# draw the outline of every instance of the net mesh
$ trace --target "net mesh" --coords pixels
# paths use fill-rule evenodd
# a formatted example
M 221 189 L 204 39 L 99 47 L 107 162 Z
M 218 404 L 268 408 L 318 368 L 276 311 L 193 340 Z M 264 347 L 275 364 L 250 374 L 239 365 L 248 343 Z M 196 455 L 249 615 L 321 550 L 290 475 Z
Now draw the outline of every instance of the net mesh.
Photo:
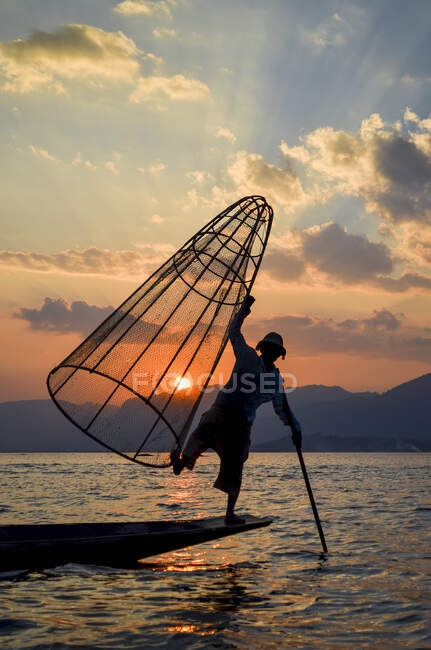
M 251 196 L 244 198 L 225 209 L 198 232 L 153 274 L 63 361 L 49 373 L 47 382 L 50 395 L 63 413 L 85 433 L 113 451 L 141 464 L 160 467 L 169 465 L 169 453 L 176 445 L 180 450 L 202 395 L 226 345 L 228 326 L 254 282 L 266 245 L 272 223 L 273 211 L 262 196 Z

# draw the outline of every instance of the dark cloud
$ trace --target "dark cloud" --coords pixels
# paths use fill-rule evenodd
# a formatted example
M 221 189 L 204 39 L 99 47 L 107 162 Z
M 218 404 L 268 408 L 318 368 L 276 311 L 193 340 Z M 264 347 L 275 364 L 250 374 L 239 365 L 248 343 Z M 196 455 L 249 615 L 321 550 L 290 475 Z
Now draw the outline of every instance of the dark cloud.
M 391 137 L 376 139 L 374 150 L 374 160 L 376 173 L 382 177 L 385 182 L 384 189 L 376 188 L 370 192 L 369 198 L 378 208 L 384 217 L 396 223 L 410 221 L 431 223 L 431 159 L 414 143 L 394 133 Z
M 360 197 L 365 201 L 367 211 L 375 213 L 384 219 L 395 224 L 413 222 L 431 224 L 431 122 L 415 117 L 416 125 L 409 124 L 407 134 L 403 131 L 400 123 L 392 124 L 385 122 L 379 114 L 374 114 L 362 121 L 360 131 L 355 134 L 327 127 L 321 127 L 301 137 L 301 146 L 290 147 L 283 141 L 280 149 L 288 159 L 297 159 L 305 165 L 307 171 L 317 172 L 325 190 L 321 195 L 325 200 L 332 194 Z
M 77 250 L 68 249 L 57 253 L 44 254 L 16 251 L 0 251 L 0 267 L 37 272 L 81 274 L 92 274 L 114 276 L 141 275 L 151 271 L 165 260 L 172 251 L 172 247 L 166 245 L 142 246 L 139 250 L 119 250 L 115 251 L 93 247 Z
M 262 265 L 262 270 L 266 272 L 276 279 L 283 282 L 288 282 L 299 279 L 305 273 L 305 263 L 298 255 L 280 250 L 269 250 L 265 256 Z
M 2 89 L 11 92 L 27 93 L 46 87 L 51 88 L 58 93 L 65 92 L 62 82 L 72 80 L 80 81 L 97 79 L 99 83 L 108 80 L 132 82 L 139 69 L 138 55 L 142 54 L 133 41 L 121 32 L 106 32 L 102 29 L 87 25 L 72 24 L 66 25 L 51 33 L 40 31 L 33 31 L 26 39 L 18 39 L 8 42 L 0 42 L 0 75 L 6 79 Z
M 14 317 L 27 321 L 33 330 L 42 330 L 60 333 L 68 333 L 72 332 L 86 335 L 106 318 L 115 309 L 111 306 L 105 307 L 99 307 L 94 305 L 90 305 L 83 301 L 76 301 L 69 303 L 62 298 L 54 299 L 46 297 L 43 304 L 39 309 L 34 309 L 22 308 L 14 313 Z
M 391 273 L 393 266 L 390 250 L 386 245 L 373 243 L 363 236 L 349 234 L 338 224 L 332 222 L 319 228 L 302 231 L 301 235 L 303 255 L 305 262 L 332 277 L 348 283 L 359 283 L 373 278 L 377 275 Z
M 339 320 L 291 314 L 250 323 L 250 333 L 257 342 L 267 331 L 278 331 L 284 338 L 290 356 L 318 356 L 322 354 L 340 354 L 355 355 L 364 358 L 385 358 L 427 362 L 431 363 L 431 343 L 430 328 L 414 328 L 404 325 L 404 314 L 396 314 L 384 308 L 373 312 L 369 317 Z M 69 303 L 61 298 L 57 299 L 45 298 L 43 305 L 38 309 L 21 308 L 13 316 L 27 321 L 33 329 L 65 334 L 73 332 L 86 336 L 113 312 L 113 307 L 100 307 L 81 301 Z M 140 337 L 146 340 L 154 336 L 159 330 L 159 324 L 136 320 L 126 315 L 126 323 L 134 324 L 132 337 L 123 339 L 125 344 L 130 343 L 136 344 L 138 329 Z M 169 344 L 182 342 L 184 333 L 176 328 L 169 333 Z M 205 333 L 205 324 L 199 324 L 194 334 L 200 338 Z M 156 343 L 162 344 L 166 343 L 166 335 Z
M 392 134 L 391 137 L 379 138 L 379 144 L 376 148 L 374 157 L 377 171 L 392 183 L 403 185 L 413 188 L 417 191 L 420 191 L 424 185 L 431 183 L 431 162 L 424 152 L 419 149 L 414 142 L 408 140 L 398 134 Z
M 405 272 L 399 277 L 393 277 L 391 274 L 398 259 L 393 256 L 391 250 L 386 244 L 373 242 L 363 235 L 350 234 L 337 223 L 331 222 L 301 231 L 292 231 L 291 236 L 296 245 L 295 250 L 278 248 L 267 252 L 262 267 L 270 275 L 279 281 L 287 283 L 301 280 L 308 271 L 307 282 L 313 277 L 313 271 L 324 273 L 329 280 L 336 281 L 338 286 L 349 285 L 362 285 L 393 293 L 407 292 L 412 289 L 431 291 L 431 277 L 415 272 Z
M 100 325 L 108 316 L 112 315 L 108 322 L 108 328 L 114 328 L 118 335 L 126 332 L 121 341 L 123 345 L 132 345 L 143 344 L 151 339 L 155 338 L 155 345 L 178 345 L 182 344 L 187 333 L 181 325 L 161 327 L 162 321 L 152 322 L 144 320 L 140 317 L 140 307 L 132 308 L 129 314 L 120 310 L 115 312 L 113 306 L 103 307 L 90 305 L 84 301 L 77 301 L 69 303 L 63 298 L 54 299 L 46 297 L 41 307 L 37 309 L 21 308 L 14 313 L 14 317 L 27 321 L 33 330 L 47 331 L 60 334 L 75 333 L 86 336 Z M 195 324 L 192 337 L 196 344 L 207 334 L 209 320 Z M 211 335 L 222 339 L 225 330 L 217 326 L 213 326 Z M 110 338 L 105 343 L 108 347 L 113 343 Z
M 403 314 L 395 314 L 385 309 L 380 310 L 375 310 L 370 318 L 360 319 L 359 320 L 349 319 L 341 322 L 337 324 L 337 327 L 341 329 L 366 331 L 367 329 L 385 331 L 393 331 L 399 329 L 401 326 Z
M 430 290 L 431 288 L 431 278 L 417 273 L 404 273 L 400 278 L 383 277 L 377 278 L 374 285 L 389 292 L 405 292 L 412 288 Z
M 283 336 L 289 355 L 300 356 L 318 356 L 324 354 L 342 354 L 358 356 L 364 358 L 382 358 L 420 361 L 431 363 L 431 337 L 426 329 L 411 328 L 405 325 L 401 314 L 395 314 L 385 309 L 373 311 L 369 317 L 360 319 L 350 319 L 339 321 L 315 317 L 289 315 L 258 321 L 251 329 L 254 339 L 259 340 L 266 331 L 277 331 Z

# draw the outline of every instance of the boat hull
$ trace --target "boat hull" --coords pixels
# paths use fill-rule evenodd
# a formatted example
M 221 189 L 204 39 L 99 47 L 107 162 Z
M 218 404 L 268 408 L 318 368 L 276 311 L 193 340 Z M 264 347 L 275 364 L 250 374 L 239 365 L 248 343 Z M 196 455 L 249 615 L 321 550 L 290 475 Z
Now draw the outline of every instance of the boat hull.
M 270 519 L 247 515 L 243 524 L 230 526 L 226 525 L 223 517 L 188 520 L 178 520 L 145 522 L 54 524 L 32 525 L 12 525 L 0 527 L 0 571 L 19 569 L 50 567 L 72 562 L 127 567 L 134 566 L 140 559 L 251 530 L 267 526 L 271 523 Z

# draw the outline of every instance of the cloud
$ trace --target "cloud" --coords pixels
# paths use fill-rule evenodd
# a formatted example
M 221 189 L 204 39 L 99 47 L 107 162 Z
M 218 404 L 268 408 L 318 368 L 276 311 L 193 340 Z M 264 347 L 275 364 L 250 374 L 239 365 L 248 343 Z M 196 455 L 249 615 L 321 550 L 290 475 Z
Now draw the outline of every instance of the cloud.
M 81 157 L 81 152 L 77 152 L 73 159 L 71 163 L 73 167 L 74 166 L 79 166 L 83 164 L 82 155 Z
M 158 214 L 153 214 L 150 219 L 152 223 L 157 224 L 161 224 L 165 222 L 165 218 L 164 218 Z
M 176 36 L 176 30 L 174 29 L 162 28 L 155 28 L 152 33 L 155 38 L 175 38 Z
M 421 151 L 427 158 L 431 159 L 431 133 L 411 133 L 411 139 L 414 144 L 420 152 Z M 423 122 L 431 122 L 431 119 L 420 121 Z
M 198 206 L 199 202 L 201 198 L 198 194 L 196 189 L 194 187 L 193 189 L 188 191 L 186 194 L 186 199 L 181 208 L 183 212 L 187 211 Z
M 121 155 L 116 152 L 112 153 L 113 160 L 109 160 L 104 162 L 101 161 L 98 165 L 89 160 L 83 160 L 80 152 L 77 152 L 71 162 L 66 162 L 59 159 L 50 154 L 47 150 L 31 145 L 28 147 L 32 153 L 37 157 L 66 166 L 79 167 L 81 166 L 86 168 L 93 172 L 99 169 L 106 169 L 116 175 L 119 173 L 116 162 L 121 158 Z
M 350 234 L 342 227 L 332 221 L 321 226 L 316 226 L 298 233 L 302 246 L 302 254 L 304 262 L 331 277 L 346 283 L 357 284 L 382 274 L 386 275 L 392 272 L 393 266 L 390 249 L 384 244 L 371 242 L 364 236 Z
M 20 39 L 8 42 L 0 42 L 0 73 L 4 79 L 3 90 L 8 92 L 25 93 L 39 90 L 44 87 L 59 93 L 64 92 L 63 81 L 84 81 L 100 85 L 106 82 L 132 82 L 139 69 L 139 64 L 136 58 L 141 53 L 132 39 L 121 32 L 108 32 L 89 25 L 72 24 L 64 26 L 53 32 L 33 31 L 26 40 Z
M 166 169 L 166 165 L 162 162 L 160 160 L 155 162 L 147 167 L 140 167 L 136 169 L 142 174 L 149 173 L 154 176 L 158 175 Z
M 380 115 L 374 114 L 362 121 L 360 132 L 354 134 L 343 131 L 337 131 L 330 127 L 319 128 L 302 137 L 300 146 L 290 148 L 283 140 L 280 147 L 288 161 L 295 160 L 303 164 L 308 175 L 313 174 L 317 177 L 320 185 L 327 194 L 341 194 L 363 198 L 367 210 L 394 224 L 413 221 L 431 224 L 431 133 L 427 132 L 428 120 L 421 120 L 408 108 L 405 120 L 417 125 L 421 132 L 403 133 L 401 123 L 389 124 L 384 122 Z
M 412 361 L 431 362 L 431 337 L 427 335 L 426 328 L 420 328 L 404 324 L 403 314 L 396 314 L 386 309 L 376 310 L 368 317 L 335 321 L 337 320 L 300 315 L 287 315 L 259 321 L 251 328 L 256 341 L 267 331 L 278 331 L 283 335 L 289 356 L 317 356 L 325 354 L 338 354 L 358 356 L 366 359 L 377 358 L 399 359 Z
M 59 160 L 50 154 L 47 150 L 37 147 L 33 145 L 30 145 L 29 147 L 31 151 L 34 155 L 56 163 L 60 162 Z
M 418 115 L 412 111 L 409 107 L 406 107 L 403 118 L 405 122 L 413 122 L 418 124 L 420 123 L 420 119 Z
M 393 293 L 402 293 L 410 290 L 431 291 L 431 277 L 412 270 L 405 271 L 398 277 L 393 277 L 394 269 L 401 260 L 386 244 L 373 242 L 363 235 L 349 234 L 345 228 L 333 222 L 329 222 L 322 225 L 303 230 L 296 229 L 278 238 L 273 238 L 271 247 L 266 254 L 261 269 L 278 282 L 288 283 L 300 281 L 310 286 L 324 285 L 341 288 L 352 286 L 368 290 L 372 289 Z M 425 251 L 431 257 L 431 241 Z
M 289 163 L 295 162 L 302 168 L 305 177 L 319 184 L 324 196 L 346 195 L 362 199 L 368 212 L 377 215 L 382 221 L 378 229 L 391 243 L 393 256 L 409 264 L 400 277 L 395 278 L 382 274 L 375 282 L 376 287 L 388 291 L 429 290 L 429 276 L 423 274 L 431 262 L 431 117 L 422 118 L 408 106 L 404 111 L 403 122 L 388 123 L 377 113 L 363 120 L 358 132 L 352 133 L 327 127 L 317 129 L 301 137 L 300 144 L 292 147 L 282 140 L 280 148 Z
M 180 101 L 195 101 L 210 98 L 210 90 L 206 84 L 193 78 L 180 74 L 170 77 L 140 75 L 141 63 L 148 61 L 153 67 L 159 65 L 163 60 L 150 53 L 145 53 L 136 46 L 135 42 L 121 31 L 109 32 L 89 25 L 71 24 L 62 27 L 52 33 L 39 31 L 32 32 L 26 40 L 20 39 L 8 42 L 0 42 L 0 77 L 4 82 L 1 87 L 3 91 L 17 93 L 29 93 L 46 89 L 58 94 L 66 92 L 65 83 L 83 83 L 94 89 L 105 89 L 113 83 L 132 86 L 133 90 L 128 89 L 129 101 L 133 103 L 150 102 L 159 102 L 159 109 L 161 100 Z M 147 6 L 163 6 L 163 2 L 138 4 L 142 7 Z
M 399 278 L 385 277 L 376 278 L 374 285 L 383 289 L 389 292 L 405 292 L 411 289 L 420 289 L 431 290 L 431 278 L 418 273 L 406 272 Z
M 283 335 L 289 356 L 317 356 L 325 354 L 346 354 L 369 359 L 383 358 L 415 360 L 423 362 L 431 362 L 431 338 L 426 328 L 423 329 L 406 324 L 403 314 L 394 313 L 386 309 L 375 310 L 369 317 L 340 320 L 327 319 L 306 315 L 288 315 L 256 321 L 249 328 L 256 341 L 267 331 L 278 331 Z M 100 307 L 81 301 L 68 302 L 62 298 L 55 299 L 46 297 L 41 307 L 33 309 L 21 308 L 14 313 L 14 317 L 28 322 L 32 329 L 61 333 L 77 333 L 85 336 L 96 327 L 114 311 L 112 306 Z M 140 326 L 147 328 L 155 325 L 141 322 Z
M 209 99 L 211 94 L 207 85 L 201 81 L 191 78 L 186 77 L 180 73 L 172 77 L 153 76 L 145 77 L 140 77 L 134 90 L 130 95 L 129 98 L 132 103 L 152 102 L 155 100 L 162 100 L 167 99 L 175 101 L 193 101 Z
M 344 28 L 345 25 L 339 14 L 335 12 L 330 19 L 323 22 L 314 30 L 306 30 L 303 34 L 305 39 L 310 41 L 314 46 L 320 49 L 330 46 L 340 46 L 345 44 L 346 36 Z
M 419 76 L 413 77 L 412 75 L 406 74 L 401 77 L 400 82 L 405 85 L 411 88 L 418 88 L 424 85 L 431 83 L 431 76 Z
M 46 297 L 41 307 L 35 309 L 21 308 L 14 313 L 12 317 L 27 321 L 33 330 L 39 330 L 64 334 L 75 333 L 86 336 L 97 327 L 115 311 L 113 306 L 101 307 L 90 305 L 84 301 L 75 301 L 71 303 L 62 298 L 54 299 Z M 125 336 L 122 343 L 136 346 L 136 340 L 147 340 L 156 336 L 160 331 L 160 324 L 143 320 L 132 313 L 118 311 L 113 319 L 112 324 L 118 321 L 118 317 L 122 319 L 122 329 L 133 328 L 131 336 Z M 157 344 L 162 345 L 182 344 L 184 337 L 184 333 L 180 327 L 168 324 L 165 329 L 167 336 L 158 339 Z M 192 335 L 196 343 L 204 336 L 206 329 L 205 325 L 198 323 Z
M 205 181 L 210 180 L 214 180 L 214 176 L 208 172 L 199 170 L 195 170 L 186 173 L 186 177 L 190 180 L 190 182 L 196 185 L 202 185 Z
M 279 250 L 268 250 L 265 255 L 262 265 L 262 271 L 267 273 L 275 279 L 282 282 L 291 282 L 296 281 L 304 275 L 306 269 L 306 265 L 301 257 L 292 252 Z
M 398 314 L 396 315 L 385 309 L 380 310 L 374 310 L 373 315 L 367 319 L 344 321 L 341 325 L 345 327 L 347 325 L 356 329 L 369 329 L 383 331 L 392 331 L 400 329 L 403 316 L 403 314 Z
M 312 202 L 311 196 L 306 194 L 296 173 L 289 169 L 282 169 L 265 161 L 261 155 L 243 151 L 239 151 L 229 166 L 228 172 L 237 186 L 238 193 L 247 194 L 253 194 L 260 193 L 284 207 L 287 211 L 291 211 L 300 206 L 304 206 Z
M 104 163 L 104 167 L 112 173 L 116 175 L 119 173 L 115 163 L 114 161 L 108 161 Z
M 114 12 L 124 15 L 143 15 L 147 16 L 154 15 L 159 15 L 161 14 L 170 17 L 171 15 L 171 11 L 168 3 L 163 0 L 123 0 L 114 7 Z
M 414 123 L 419 132 L 408 132 L 412 141 L 420 151 L 422 151 L 427 157 L 431 159 L 431 117 L 422 119 L 407 106 L 404 113 L 404 121 Z
M 399 241 L 398 245 L 402 254 L 411 258 L 416 264 L 428 266 L 431 265 L 431 228 L 417 227 L 416 224 L 407 224 L 398 230 L 393 229 L 392 233 Z
M 90 161 L 88 160 L 83 163 L 84 166 L 92 171 L 95 171 L 99 168 Z
M 358 7 L 350 6 L 346 6 L 343 12 L 335 12 L 328 18 L 322 22 L 313 29 L 304 29 L 301 34 L 304 41 L 310 43 L 318 51 L 328 47 L 340 47 L 351 41 L 358 32 L 364 26 L 364 12 Z
M 147 60 L 154 64 L 156 66 L 160 66 L 163 62 L 164 64 L 164 59 L 152 53 L 146 53 L 143 57 L 143 59 L 147 61 Z
M 166 167 L 164 163 L 160 162 L 158 162 L 151 165 L 149 166 L 147 170 L 150 174 L 155 175 L 159 174 L 160 173 L 165 170 Z
M 66 250 L 56 253 L 48 254 L 14 251 L 0 251 L 0 268 L 6 268 L 16 270 L 34 272 L 53 273 L 102 275 L 110 277 L 124 277 L 144 275 L 151 271 L 166 260 L 167 256 L 175 250 L 172 246 L 164 244 L 140 246 L 138 250 L 125 250 L 115 251 L 94 247 L 78 250 Z
M 69 303 L 62 298 L 54 299 L 46 297 L 42 306 L 38 309 L 21 308 L 13 314 L 14 317 L 27 321 L 33 330 L 42 330 L 60 333 L 68 333 L 73 332 L 86 335 L 111 314 L 114 309 L 112 306 L 104 307 L 99 307 L 94 305 L 90 305 L 84 301 L 76 301 Z
M 230 191 L 223 187 L 214 184 L 212 187 L 199 194 L 196 188 L 189 190 L 186 194 L 186 200 L 183 204 L 181 209 L 184 212 L 199 206 L 218 212 L 225 208 L 240 198 L 237 191 Z
M 216 132 L 216 137 L 225 139 L 233 143 L 236 142 L 236 137 L 234 133 L 229 129 L 224 127 L 219 127 Z

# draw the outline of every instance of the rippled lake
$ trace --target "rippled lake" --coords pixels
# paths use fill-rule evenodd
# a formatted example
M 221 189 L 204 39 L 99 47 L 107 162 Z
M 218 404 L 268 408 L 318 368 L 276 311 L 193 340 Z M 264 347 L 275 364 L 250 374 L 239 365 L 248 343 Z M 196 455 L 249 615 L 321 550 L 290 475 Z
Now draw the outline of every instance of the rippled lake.
M 0 574 L 0 647 L 5 648 L 274 648 L 431 648 L 431 454 L 305 454 L 306 460 L 329 550 L 328 556 L 323 556 L 296 454 L 253 454 L 247 464 L 237 512 L 274 516 L 273 526 L 144 560 L 136 570 L 69 564 L 52 569 Z M 201 459 L 197 471 L 174 477 L 169 470 L 145 469 L 108 454 L 0 454 L 0 520 L 2 524 L 116 521 L 137 521 L 214 516 L 224 512 L 225 496 L 210 487 L 216 475 L 216 455 L 208 454 Z

